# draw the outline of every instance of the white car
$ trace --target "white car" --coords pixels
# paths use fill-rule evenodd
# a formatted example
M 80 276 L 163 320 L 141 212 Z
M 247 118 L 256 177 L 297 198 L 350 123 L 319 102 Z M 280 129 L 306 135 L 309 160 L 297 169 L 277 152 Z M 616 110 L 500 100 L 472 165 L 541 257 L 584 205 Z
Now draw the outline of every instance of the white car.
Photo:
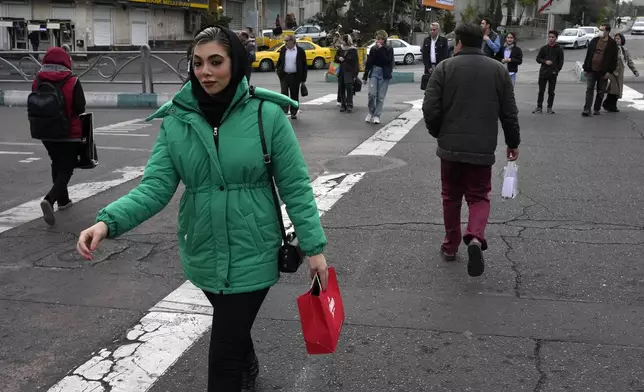
M 416 61 L 422 59 L 421 47 L 416 45 L 412 45 L 401 39 L 388 39 L 387 41 L 389 45 L 391 45 L 394 51 L 394 58 L 396 63 L 403 63 L 407 65 L 411 65 Z M 376 41 L 371 39 L 365 46 L 368 54 L 372 47 L 375 45 Z
M 644 34 L 644 21 L 639 21 L 634 23 L 631 29 L 631 35 L 642 34 Z
M 323 31 L 321 27 L 317 25 L 304 25 L 299 27 L 295 31 L 295 35 L 296 39 L 301 39 L 305 37 L 309 37 L 315 43 L 323 47 L 328 46 L 328 41 L 327 32 Z
M 585 31 L 585 35 L 589 40 L 589 41 L 596 37 L 599 32 L 600 31 L 598 27 L 590 26 L 583 26 L 579 28 Z
M 561 33 L 557 39 L 557 44 L 565 48 L 571 48 L 576 49 L 582 47 L 588 47 L 589 41 L 590 43 L 590 38 L 586 35 L 586 31 L 580 28 L 568 28 Z

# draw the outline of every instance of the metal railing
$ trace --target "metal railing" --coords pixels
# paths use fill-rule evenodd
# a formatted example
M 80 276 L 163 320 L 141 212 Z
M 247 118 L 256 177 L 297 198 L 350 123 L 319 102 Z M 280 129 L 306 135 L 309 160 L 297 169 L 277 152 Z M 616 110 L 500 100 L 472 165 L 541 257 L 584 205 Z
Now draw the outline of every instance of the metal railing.
M 187 60 L 185 51 L 152 51 L 148 45 L 142 46 L 139 51 L 81 51 L 71 52 L 67 45 L 62 46 L 72 57 L 73 72 L 80 78 L 83 83 L 100 84 L 140 84 L 142 93 L 155 93 L 154 85 L 184 84 L 188 77 Z M 47 52 L 5 51 L 0 51 L 0 83 L 31 83 L 42 65 L 40 59 Z M 160 77 L 169 74 L 169 78 Z M 6 80 L 5 76 L 14 77 Z M 171 65 L 176 60 L 176 66 Z M 118 76 L 125 77 L 117 80 Z M 155 79 L 155 74 L 160 78 Z M 127 80 L 128 75 L 131 80 Z

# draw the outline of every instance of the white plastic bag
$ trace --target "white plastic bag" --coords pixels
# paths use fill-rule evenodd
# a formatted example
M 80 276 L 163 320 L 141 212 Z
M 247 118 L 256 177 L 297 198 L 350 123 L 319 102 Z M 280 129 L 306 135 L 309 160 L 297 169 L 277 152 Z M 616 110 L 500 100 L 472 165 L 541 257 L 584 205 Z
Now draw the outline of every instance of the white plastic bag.
M 504 169 L 504 176 L 502 190 L 501 194 L 502 198 L 507 199 L 513 199 L 516 197 L 518 190 L 518 166 L 515 161 L 509 161 Z

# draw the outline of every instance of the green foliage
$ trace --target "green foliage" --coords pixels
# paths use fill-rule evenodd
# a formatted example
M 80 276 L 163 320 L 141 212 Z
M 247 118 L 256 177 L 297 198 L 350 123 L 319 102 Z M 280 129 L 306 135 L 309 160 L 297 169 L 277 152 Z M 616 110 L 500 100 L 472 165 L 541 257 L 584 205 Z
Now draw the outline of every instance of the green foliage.
M 480 11 L 471 1 L 461 13 L 461 21 L 464 23 L 476 23 L 481 21 L 479 20 L 478 20 L 480 16 Z
M 344 25 L 345 18 L 339 14 L 339 12 L 345 4 L 345 0 L 331 0 L 326 3 L 326 7 L 322 13 L 318 13 L 314 16 L 310 22 L 320 25 L 322 29 L 328 31 L 332 31 L 336 29 L 339 24 Z
M 444 34 L 447 34 L 451 32 L 455 29 L 456 25 L 455 16 L 449 11 L 448 11 L 443 14 L 441 19 L 440 21 Z
M 567 15 L 563 15 L 562 19 L 571 23 L 578 23 L 582 25 L 603 23 L 604 18 L 612 18 L 615 13 L 614 0 L 571 0 L 571 12 Z M 581 19 L 583 14 L 584 20 Z
M 502 9 L 503 3 L 502 5 L 502 0 L 497 0 L 496 2 L 496 6 L 494 14 L 495 23 L 499 25 L 502 21 L 503 15 Z
M 228 27 L 233 18 L 226 16 L 224 16 L 223 13 L 213 12 L 205 12 L 201 14 L 201 26 L 216 25 L 225 26 L 223 27 Z

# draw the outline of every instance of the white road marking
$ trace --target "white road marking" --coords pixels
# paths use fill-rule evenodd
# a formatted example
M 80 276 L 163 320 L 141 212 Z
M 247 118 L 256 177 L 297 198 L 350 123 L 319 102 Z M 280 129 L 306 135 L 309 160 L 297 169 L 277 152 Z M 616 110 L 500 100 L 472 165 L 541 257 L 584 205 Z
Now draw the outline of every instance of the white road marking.
M 20 160 L 19 163 L 31 163 L 42 159 L 38 157 L 30 157 L 32 158 L 23 159 L 25 160 Z
M 128 151 L 132 151 L 151 152 L 151 149 L 133 148 L 120 147 L 106 146 L 102 146 L 98 145 L 97 147 L 100 151 L 100 149 L 109 150 Z M 17 146 L 42 146 L 42 143 L 16 142 L 0 142 L 0 145 Z
M 301 102 L 300 105 L 312 105 L 319 106 L 327 103 L 334 102 L 337 100 L 337 94 L 329 94 L 324 96 L 305 102 Z
M 29 152 L 13 151 L 0 151 L 0 155 L 30 155 L 34 154 L 33 152 Z
M 133 134 L 127 133 L 101 132 L 95 132 L 94 135 L 101 136 L 118 136 L 137 137 L 146 137 L 150 135 L 148 134 Z
M 151 388 L 155 381 L 171 367 L 211 326 L 212 308 L 203 293 L 188 281 L 182 285 L 149 310 L 137 325 L 126 334 L 128 340 L 111 351 L 104 349 L 51 388 L 48 392 L 106 392 L 104 384 L 108 384 L 111 391 L 144 392 Z M 386 125 L 355 149 L 350 155 L 372 155 L 383 156 L 422 119 L 421 105 L 423 100 L 407 102 L 412 105 L 411 109 L 401 114 L 397 119 Z M 324 174 L 312 182 L 313 189 L 318 205 L 320 216 L 328 211 L 365 176 L 365 172 L 356 173 Z M 308 374 L 316 374 L 306 365 L 297 378 L 296 391 L 310 390 Z M 285 223 L 292 231 L 292 224 L 285 213 Z
M 624 103 L 628 106 L 638 110 L 644 111 L 644 94 L 641 93 L 626 85 L 624 85 L 623 88 L 622 98 L 619 100 Z
M 143 167 L 125 167 L 112 172 L 121 176 L 112 180 L 76 184 L 68 188 L 70 196 L 74 201 L 79 201 L 141 176 L 144 169 Z M 40 208 L 41 197 L 0 213 L 0 233 L 11 229 L 20 225 L 42 217 L 42 212 Z

